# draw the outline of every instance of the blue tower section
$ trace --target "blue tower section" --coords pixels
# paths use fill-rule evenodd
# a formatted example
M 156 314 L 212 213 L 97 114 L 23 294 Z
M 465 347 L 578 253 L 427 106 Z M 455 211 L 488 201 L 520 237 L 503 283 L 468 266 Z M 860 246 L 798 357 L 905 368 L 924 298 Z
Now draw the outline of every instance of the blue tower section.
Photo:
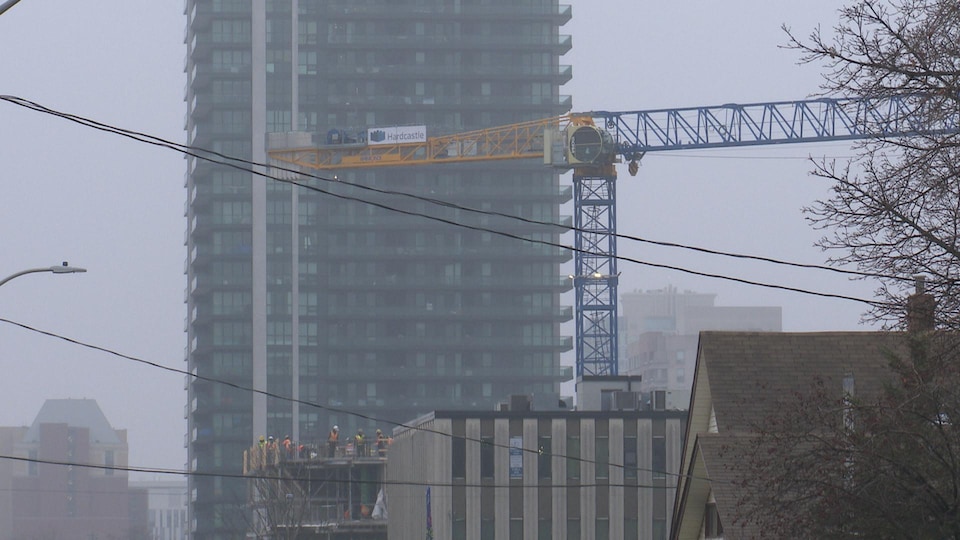
M 575 290 L 576 354 L 577 376 L 592 375 L 618 375 L 617 326 L 618 278 L 616 240 L 616 176 L 612 172 L 604 175 L 585 175 L 576 170 L 573 176 L 575 213 L 575 273 L 573 277 Z

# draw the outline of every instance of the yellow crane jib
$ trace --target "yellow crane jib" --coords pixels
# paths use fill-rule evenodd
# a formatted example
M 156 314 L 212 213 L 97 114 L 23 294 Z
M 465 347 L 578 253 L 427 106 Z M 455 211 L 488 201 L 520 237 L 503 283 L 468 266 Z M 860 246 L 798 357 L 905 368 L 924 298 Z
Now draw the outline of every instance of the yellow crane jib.
M 412 142 L 402 142 L 406 139 L 416 139 L 423 126 L 369 129 L 366 133 L 351 137 L 332 129 L 324 144 L 314 144 L 310 132 L 268 133 L 268 155 L 274 162 L 316 170 L 434 164 L 531 158 L 542 158 L 545 164 L 562 168 L 596 167 L 614 163 L 616 147 L 611 136 L 595 126 L 590 116 L 568 114 L 561 116 L 454 134 L 423 138 Z

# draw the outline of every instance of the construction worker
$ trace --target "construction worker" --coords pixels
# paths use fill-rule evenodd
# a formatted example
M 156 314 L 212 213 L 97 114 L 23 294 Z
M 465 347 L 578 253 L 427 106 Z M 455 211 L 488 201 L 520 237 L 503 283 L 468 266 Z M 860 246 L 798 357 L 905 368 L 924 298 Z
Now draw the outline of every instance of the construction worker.
M 291 440 L 289 435 L 286 435 L 283 440 L 282 444 L 284 452 L 284 457 L 288 459 L 293 457 L 293 444 Z
M 366 444 L 364 434 L 362 428 L 358 428 L 357 434 L 355 436 L 355 440 L 356 456 L 367 456 L 366 448 Z
M 267 464 L 275 464 L 278 459 L 278 446 L 276 441 L 273 436 L 268 436 L 267 440 L 266 449 L 266 460 Z
M 386 454 L 388 441 L 387 438 L 380 429 L 376 429 L 376 442 L 378 455 L 383 458 Z
M 336 456 L 336 452 L 338 444 L 339 436 L 339 427 L 335 424 L 328 435 L 328 439 L 327 443 L 328 447 L 328 456 L 332 458 Z
M 257 454 L 256 458 L 257 462 L 257 466 L 262 468 L 265 464 L 266 448 L 266 438 L 261 435 L 258 440 L 257 445 Z

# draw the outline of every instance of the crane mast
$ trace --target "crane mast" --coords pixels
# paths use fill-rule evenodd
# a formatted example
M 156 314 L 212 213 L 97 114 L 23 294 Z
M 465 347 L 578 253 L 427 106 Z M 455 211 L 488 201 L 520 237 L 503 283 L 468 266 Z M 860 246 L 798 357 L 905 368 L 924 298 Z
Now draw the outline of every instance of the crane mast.
M 618 283 L 616 232 L 616 163 L 627 161 L 630 175 L 636 175 L 639 161 L 646 152 L 899 137 L 958 131 L 958 117 L 942 117 L 939 125 L 929 125 L 928 116 L 920 114 L 923 101 L 916 96 L 894 96 L 880 99 L 820 99 L 619 112 L 593 111 L 467 132 L 421 138 L 413 142 L 391 142 L 382 140 L 385 128 L 372 128 L 365 133 L 347 134 L 332 129 L 324 144 L 314 144 L 312 133 L 270 133 L 267 150 L 273 164 L 316 171 L 356 168 L 474 162 L 514 159 L 542 159 L 545 165 L 573 171 L 575 240 L 574 245 L 575 274 L 571 275 L 575 291 L 576 375 L 618 375 L 617 319 Z

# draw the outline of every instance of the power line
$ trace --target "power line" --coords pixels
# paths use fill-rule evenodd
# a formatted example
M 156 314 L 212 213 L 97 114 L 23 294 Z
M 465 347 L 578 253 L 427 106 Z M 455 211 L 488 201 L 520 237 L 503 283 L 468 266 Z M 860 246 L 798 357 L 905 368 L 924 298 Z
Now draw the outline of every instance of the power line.
M 4 318 L 0 318 L 0 322 L 6 323 L 33 332 L 83 347 L 152 367 L 187 376 L 200 380 L 230 387 L 235 389 L 285 401 L 352 416 L 376 422 L 390 424 L 407 429 L 478 443 L 496 448 L 514 448 L 506 444 L 493 443 L 487 440 L 452 434 L 429 428 L 381 418 L 355 411 L 328 406 L 305 400 L 290 397 L 224 380 L 197 374 L 126 354 L 104 347 L 87 343 L 82 341 Z M 656 472 L 674 476 L 678 474 L 639 467 L 629 467 L 625 465 L 606 462 L 609 467 L 624 469 L 635 469 L 639 471 Z M 550 455 L 587 464 L 597 465 L 597 461 L 580 457 L 552 454 Z M 520 447 L 522 452 L 541 455 L 541 450 Z M 151 470 L 141 471 L 134 472 L 154 472 Z
M 232 167 L 270 179 L 341 198 L 373 205 L 385 209 L 419 217 L 441 221 L 448 224 L 505 235 L 515 239 L 533 241 L 522 237 L 483 227 L 475 227 L 413 211 L 406 211 L 364 199 L 330 192 L 290 179 L 283 178 L 212 159 L 208 156 L 255 167 L 263 167 L 340 185 L 338 180 L 286 167 L 244 159 L 201 148 L 181 144 L 141 132 L 125 129 L 84 117 L 51 109 L 31 101 L 14 96 L 0 96 L 2 100 L 39 112 L 55 116 L 92 128 L 133 139 L 140 142 L 163 147 L 203 160 Z M 656 245 L 690 250 L 710 254 L 735 258 L 756 260 L 775 264 L 828 271 L 856 276 L 908 281 L 913 281 L 910 277 L 894 276 L 876 273 L 862 272 L 821 265 L 791 262 L 774 258 L 716 250 L 686 244 L 648 239 L 634 235 L 616 234 L 617 238 Z M 399 196 L 430 203 L 442 207 L 514 220 L 529 224 L 562 229 L 566 231 L 583 232 L 583 229 L 559 223 L 533 219 L 497 211 L 477 209 L 438 199 L 401 191 L 389 190 L 361 184 L 348 184 L 350 187 L 386 195 Z M 578 251 L 573 247 L 552 243 L 548 245 Z M 591 252 L 581 251 L 589 255 L 598 255 Z
M 286 474 L 269 475 L 265 474 L 253 475 L 249 474 L 225 472 L 206 472 L 160 468 L 95 464 L 7 455 L 0 455 L 0 459 L 30 463 L 70 467 L 76 467 L 107 471 L 119 471 L 206 478 L 229 478 L 253 480 L 304 481 L 316 478 Z M 381 486 L 450 487 L 468 487 L 475 488 L 488 487 L 497 488 L 516 487 L 512 484 L 470 483 L 453 481 L 449 482 L 432 482 L 408 480 L 393 480 L 383 479 L 378 481 L 355 479 L 322 478 L 323 482 L 342 484 L 369 484 Z M 652 484 L 598 483 L 590 484 L 547 484 L 525 485 L 521 487 L 550 487 L 559 488 L 582 487 L 633 487 L 651 489 L 668 489 L 676 486 L 661 486 Z M 719 482 L 708 478 L 683 475 L 687 478 L 703 480 L 715 483 Z M 552 454 L 551 458 L 569 459 L 573 458 Z M 309 464 L 310 462 L 290 461 L 285 463 L 294 464 Z M 671 476 L 682 476 L 677 473 Z
M 341 199 L 358 202 L 401 214 L 419 217 L 462 228 L 495 234 L 516 240 L 560 248 L 593 256 L 608 256 L 608 254 L 595 252 L 545 240 L 526 238 L 520 235 L 481 226 L 470 225 L 420 212 L 406 210 L 366 199 L 333 192 L 294 180 L 283 178 L 260 171 L 236 165 L 240 163 L 256 167 L 266 167 L 329 182 L 337 182 L 332 179 L 302 173 L 296 170 L 259 163 L 177 143 L 139 132 L 123 129 L 83 117 L 54 110 L 22 98 L 3 95 L 0 99 L 33 110 L 56 116 L 88 127 L 122 136 L 144 143 L 167 148 L 206 161 L 227 166 L 272 180 L 292 185 Z M 743 284 L 816 296 L 854 301 L 880 307 L 887 307 L 887 303 L 844 295 L 821 292 L 700 271 L 618 255 L 617 259 L 645 266 L 675 271 L 708 278 L 731 281 Z M 826 270 L 865 277 L 879 277 L 909 281 L 908 278 L 852 271 L 823 266 L 784 262 L 776 259 L 731 253 L 673 243 L 653 241 L 634 236 L 618 235 L 631 240 L 704 252 L 714 254 L 807 268 Z M 370 190 L 383 194 L 404 196 L 447 207 L 488 215 L 503 217 L 533 224 L 570 230 L 577 230 L 565 225 L 534 220 L 508 214 L 459 206 L 448 202 L 407 193 L 384 190 L 358 184 L 348 184 L 353 187 Z M 209 155 L 228 161 L 218 161 Z

